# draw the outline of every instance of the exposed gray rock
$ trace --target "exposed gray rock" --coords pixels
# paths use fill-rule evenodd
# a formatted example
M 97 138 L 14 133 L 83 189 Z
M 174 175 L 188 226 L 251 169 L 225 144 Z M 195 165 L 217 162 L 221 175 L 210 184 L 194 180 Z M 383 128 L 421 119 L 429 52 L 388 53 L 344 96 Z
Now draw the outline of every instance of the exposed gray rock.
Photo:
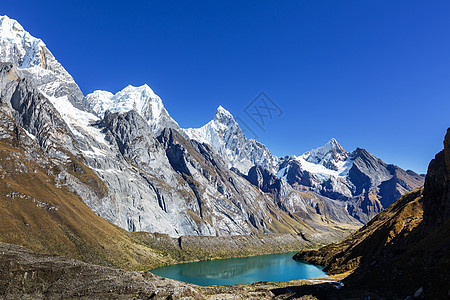
M 160 277 L 147 272 L 133 272 L 98 266 L 71 259 L 58 256 L 39 254 L 15 245 L 0 243 L 0 298 L 9 299 L 119 299 L 205 299 L 194 285 Z
M 266 193 L 271 193 L 276 194 L 280 192 L 282 184 L 282 179 L 279 178 L 272 173 L 265 169 L 259 166 L 253 166 L 249 171 L 246 177 L 251 183 L 259 188 Z
M 423 177 L 411 171 L 407 172 L 393 165 L 388 165 L 365 150 L 358 148 L 352 152 L 347 152 L 334 138 L 323 146 L 305 153 L 299 157 L 293 156 L 278 158 L 270 153 L 265 146 L 255 141 L 246 138 L 231 113 L 219 106 L 212 121 L 200 128 L 182 129 L 192 140 L 208 144 L 224 158 L 229 168 L 244 176 L 249 176 L 251 182 L 264 190 L 260 184 L 263 169 L 267 170 L 266 178 L 270 172 L 287 181 L 292 187 L 301 192 L 310 191 L 334 200 L 348 201 L 349 213 L 364 223 L 405 193 L 423 184 Z M 258 169 L 252 168 L 259 165 Z M 370 193 L 372 198 L 368 199 Z M 271 184 L 266 180 L 266 184 Z

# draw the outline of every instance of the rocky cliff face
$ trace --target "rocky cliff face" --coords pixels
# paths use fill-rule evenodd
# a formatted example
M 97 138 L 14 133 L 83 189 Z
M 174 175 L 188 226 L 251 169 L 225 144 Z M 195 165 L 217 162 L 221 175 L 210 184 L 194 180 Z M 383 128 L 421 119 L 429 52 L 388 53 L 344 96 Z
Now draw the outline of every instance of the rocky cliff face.
M 437 154 L 435 158 L 430 163 L 426 177 L 424 188 L 424 198 L 423 202 L 424 208 L 424 230 L 430 231 L 450 220 L 450 128 L 449 128 L 445 137 L 444 144 L 444 150 Z
M 13 75 L 19 72 L 10 64 L 5 64 L 2 69 L 2 81 L 5 85 L 3 102 L 6 110 L 33 137 L 52 160 L 64 170 L 58 175 L 60 182 L 77 194 L 100 216 L 130 231 L 142 231 L 167 233 L 173 236 L 186 235 L 230 235 L 273 232 L 316 234 L 320 240 L 326 235 L 342 231 L 336 228 L 322 229 L 308 217 L 307 202 L 292 190 L 284 191 L 275 195 L 268 195 L 226 167 L 226 163 L 207 145 L 187 140 L 175 130 L 165 128 L 157 138 L 150 125 L 140 114 L 133 110 L 123 113 L 105 112 L 103 120 L 94 115 L 74 108 L 62 108 L 57 100 L 53 103 L 28 80 Z M 100 182 L 85 178 L 85 174 L 94 171 Z M 291 216 L 298 211 L 302 211 L 303 218 Z M 352 225 L 354 220 L 348 220 Z
M 330 199 L 310 192 L 298 192 L 284 180 L 276 176 L 267 170 L 259 166 L 255 166 L 250 169 L 248 175 L 244 176 L 248 181 L 262 190 L 263 192 L 268 193 L 276 200 L 279 208 L 285 211 L 294 213 L 310 221 L 318 217 L 325 219 L 329 222 L 351 224 L 357 221 L 348 213 L 345 202 Z

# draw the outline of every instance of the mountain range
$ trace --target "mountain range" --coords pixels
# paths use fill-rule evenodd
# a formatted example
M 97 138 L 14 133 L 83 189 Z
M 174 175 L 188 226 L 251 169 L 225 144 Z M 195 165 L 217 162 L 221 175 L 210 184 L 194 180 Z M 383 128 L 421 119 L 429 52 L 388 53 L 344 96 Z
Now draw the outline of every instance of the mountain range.
M 43 41 L 32 36 L 16 21 L 4 16 L 0 20 L 0 89 L 3 135 L 6 142 L 23 148 L 23 152 L 14 152 L 15 156 L 25 159 L 33 159 L 40 167 L 53 166 L 46 172 L 53 178 L 55 186 L 71 191 L 92 209 L 97 215 L 126 230 L 163 233 L 175 237 L 190 235 L 221 236 L 273 233 L 299 234 L 307 240 L 328 241 L 362 225 L 404 193 L 423 184 L 424 176 L 385 163 L 362 148 L 347 153 L 334 138 L 325 145 L 299 156 L 275 157 L 265 145 L 246 137 L 230 112 L 220 106 L 211 121 L 201 128 L 182 129 L 170 116 L 161 100 L 147 84 L 139 87 L 128 86 L 115 94 L 105 91 L 95 91 L 85 97 L 72 77 L 54 57 Z M 34 169 L 5 167 L 13 153 L 5 153 L 9 159 L 2 160 L 2 176 L 11 176 L 15 172 L 35 172 Z M 13 192 L 28 195 L 18 187 Z

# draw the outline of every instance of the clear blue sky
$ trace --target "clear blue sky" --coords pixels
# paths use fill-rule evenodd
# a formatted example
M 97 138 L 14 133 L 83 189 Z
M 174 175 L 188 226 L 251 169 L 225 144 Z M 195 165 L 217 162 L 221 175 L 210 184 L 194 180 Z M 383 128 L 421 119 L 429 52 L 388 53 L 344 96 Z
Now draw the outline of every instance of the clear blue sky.
M 18 20 L 33 36 L 41 37 L 56 57 L 73 76 L 85 95 L 99 88 L 115 92 L 129 84 L 136 85 L 147 83 L 159 94 L 172 117 L 183 127 L 198 127 L 209 121 L 220 104 L 245 121 L 244 107 L 261 91 L 265 91 L 285 113 L 265 124 L 265 132 L 253 127 L 259 138 L 276 155 L 299 154 L 323 144 L 333 136 L 349 151 L 359 147 L 365 148 L 385 161 L 424 173 L 429 162 L 442 147 L 442 141 L 450 119 L 450 1 L 71 1 L 3 1 L 0 12 Z

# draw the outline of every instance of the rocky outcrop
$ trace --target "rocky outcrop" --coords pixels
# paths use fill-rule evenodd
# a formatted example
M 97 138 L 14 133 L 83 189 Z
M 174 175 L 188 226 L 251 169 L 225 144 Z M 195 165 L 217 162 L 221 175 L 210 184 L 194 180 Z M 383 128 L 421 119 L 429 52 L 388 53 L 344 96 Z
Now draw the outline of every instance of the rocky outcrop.
M 249 171 L 246 177 L 248 181 L 266 193 L 278 194 L 280 192 L 282 184 L 282 180 L 267 170 L 259 166 L 253 166 Z
M 75 155 L 79 153 L 74 144 L 75 140 L 71 132 L 65 123 L 53 107 L 41 93 L 36 89 L 32 85 L 27 79 L 21 79 L 18 82 L 14 92 L 8 102 L 14 111 L 14 115 L 20 126 L 27 129 L 30 134 L 34 135 L 42 148 L 54 158 L 63 159 L 67 158 L 67 150 Z
M 438 153 L 434 159 L 430 163 L 426 177 L 424 188 L 424 230 L 430 231 L 450 220 L 450 128 L 449 128 L 445 137 L 444 144 L 444 150 Z
M 152 298 L 159 299 L 204 299 L 196 286 L 160 277 L 147 272 L 133 272 L 99 266 L 85 263 L 72 259 L 50 255 L 38 254 L 21 247 L 9 244 L 0 243 L 0 297 L 7 299 L 60 299 L 79 298 L 90 299 L 94 298 L 103 299 L 148 299 Z

